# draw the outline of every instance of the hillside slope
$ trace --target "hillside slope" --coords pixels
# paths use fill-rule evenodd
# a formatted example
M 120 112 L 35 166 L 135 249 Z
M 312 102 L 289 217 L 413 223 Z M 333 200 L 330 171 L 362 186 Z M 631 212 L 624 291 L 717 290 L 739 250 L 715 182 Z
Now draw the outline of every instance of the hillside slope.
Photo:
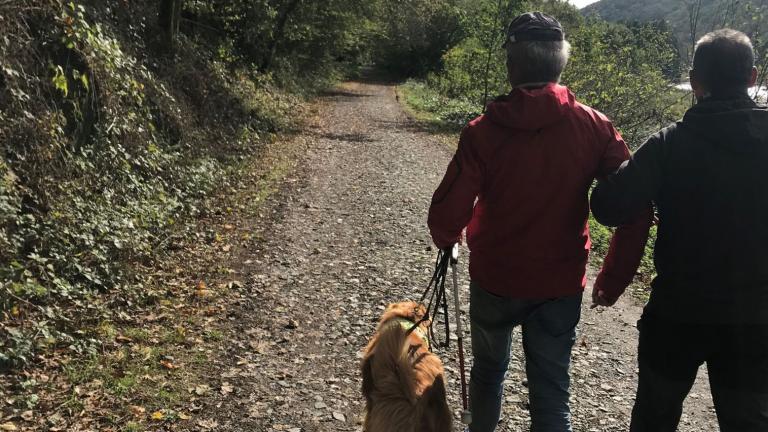
M 681 48 L 691 46 L 691 18 L 693 10 L 692 5 L 693 1 L 667 0 L 601 0 L 582 9 L 582 13 L 587 16 L 598 16 L 609 21 L 655 21 L 662 20 L 667 22 L 681 44 Z M 695 33 L 697 38 L 710 31 L 724 27 L 732 27 L 746 32 L 753 36 L 768 30 L 768 25 L 763 18 L 768 10 L 768 3 L 764 0 L 703 0 Z
M 183 233 L 183 225 L 203 212 L 205 197 L 226 185 L 229 177 L 237 174 L 242 159 L 258 152 L 273 133 L 287 128 L 298 99 L 287 95 L 267 78 L 232 66 L 207 39 L 188 32 L 180 37 L 173 52 L 158 47 L 156 2 L 85 1 L 70 2 L 27 0 L 0 3 L 0 59 L 0 149 L 0 286 L 0 368 L 28 365 L 36 354 L 68 345 L 91 324 L 111 319 L 119 308 L 103 293 L 118 293 L 118 303 L 134 303 L 147 296 L 145 269 Z

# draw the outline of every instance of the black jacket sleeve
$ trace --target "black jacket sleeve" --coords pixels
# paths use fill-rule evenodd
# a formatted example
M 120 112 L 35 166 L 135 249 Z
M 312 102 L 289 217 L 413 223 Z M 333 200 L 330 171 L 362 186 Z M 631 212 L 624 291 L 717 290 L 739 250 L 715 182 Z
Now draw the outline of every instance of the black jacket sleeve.
M 591 197 L 591 209 L 597 221 L 604 225 L 616 227 L 630 223 L 648 209 L 648 204 L 657 199 L 662 177 L 663 147 L 670 131 L 667 129 L 652 137 L 632 155 L 630 159 L 621 165 L 617 171 L 598 181 Z

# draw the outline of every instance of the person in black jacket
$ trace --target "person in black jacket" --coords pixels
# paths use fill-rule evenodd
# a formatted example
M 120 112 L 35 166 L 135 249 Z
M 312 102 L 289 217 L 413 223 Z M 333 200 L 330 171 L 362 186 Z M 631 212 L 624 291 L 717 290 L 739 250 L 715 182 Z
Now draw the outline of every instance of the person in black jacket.
M 768 110 L 754 101 L 748 92 L 757 80 L 754 49 L 747 35 L 727 28 L 706 35 L 697 44 L 690 79 L 698 103 L 686 113 L 682 120 L 651 137 L 616 173 L 598 182 L 591 199 L 592 211 L 599 222 L 611 226 L 625 225 L 653 203 L 660 219 L 655 250 L 656 277 L 652 284 L 651 298 L 638 325 L 640 331 L 638 393 L 632 415 L 631 432 L 675 432 L 682 412 L 682 405 L 695 380 L 699 367 L 706 363 L 719 424 L 723 432 L 768 432 Z M 594 300 L 601 305 L 599 291 Z

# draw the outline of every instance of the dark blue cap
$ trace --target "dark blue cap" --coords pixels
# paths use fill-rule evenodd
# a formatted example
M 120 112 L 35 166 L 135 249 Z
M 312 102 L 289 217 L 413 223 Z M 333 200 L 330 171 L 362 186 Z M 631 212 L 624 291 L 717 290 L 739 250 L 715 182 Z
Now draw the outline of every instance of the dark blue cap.
M 556 19 L 541 12 L 530 12 L 521 15 L 514 19 L 507 28 L 506 37 L 504 46 L 513 43 L 527 41 L 564 41 L 564 32 L 562 26 Z

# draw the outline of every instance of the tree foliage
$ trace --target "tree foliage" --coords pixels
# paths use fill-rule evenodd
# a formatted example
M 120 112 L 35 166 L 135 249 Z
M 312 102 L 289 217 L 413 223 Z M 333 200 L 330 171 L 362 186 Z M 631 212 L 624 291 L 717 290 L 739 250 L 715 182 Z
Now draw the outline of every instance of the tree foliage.
M 542 10 L 560 19 L 572 46 L 572 56 L 562 81 L 571 87 L 582 101 L 596 107 L 612 117 L 630 143 L 638 144 L 651 131 L 667 124 L 680 115 L 682 94 L 671 87 L 671 82 L 680 76 L 681 58 L 668 28 L 664 22 L 613 24 L 593 19 L 585 20 L 569 2 L 558 0 L 541 0 L 526 2 L 483 0 L 464 4 L 462 39 L 443 55 L 441 68 L 428 76 L 426 83 L 438 94 L 437 99 L 460 100 L 460 104 L 442 102 L 433 104 L 447 121 L 457 124 L 467 120 L 482 111 L 488 95 L 499 95 L 509 90 L 506 73 L 505 53 L 501 46 L 504 25 L 515 15 L 526 10 Z M 462 113 L 447 110 L 466 106 L 475 107 Z M 421 88 L 418 93 L 425 94 Z
M 588 21 L 572 35 L 573 57 L 565 72 L 563 79 L 582 101 L 599 109 L 610 117 L 630 144 L 637 145 L 656 130 L 669 124 L 681 115 L 681 102 L 687 95 L 673 89 L 668 74 L 677 67 L 679 57 L 669 39 L 669 35 L 653 24 L 625 26 L 596 21 Z
M 706 33 L 718 29 L 728 27 L 743 31 L 753 40 L 758 56 L 757 64 L 761 71 L 759 83 L 765 87 L 768 76 L 768 20 L 768 4 L 763 0 L 687 0 L 683 1 L 671 0 L 603 0 L 585 8 L 584 13 L 589 16 L 595 16 L 614 22 L 654 22 L 665 27 L 673 36 L 673 40 L 682 56 L 681 65 L 688 66 L 691 62 L 695 42 Z
M 375 64 L 399 77 L 416 76 L 422 77 L 440 67 L 442 55 L 452 46 L 463 38 L 462 16 L 463 12 L 458 0 L 403 0 L 393 1 L 380 0 L 371 2 L 372 10 L 376 19 L 374 45 L 371 52 Z

